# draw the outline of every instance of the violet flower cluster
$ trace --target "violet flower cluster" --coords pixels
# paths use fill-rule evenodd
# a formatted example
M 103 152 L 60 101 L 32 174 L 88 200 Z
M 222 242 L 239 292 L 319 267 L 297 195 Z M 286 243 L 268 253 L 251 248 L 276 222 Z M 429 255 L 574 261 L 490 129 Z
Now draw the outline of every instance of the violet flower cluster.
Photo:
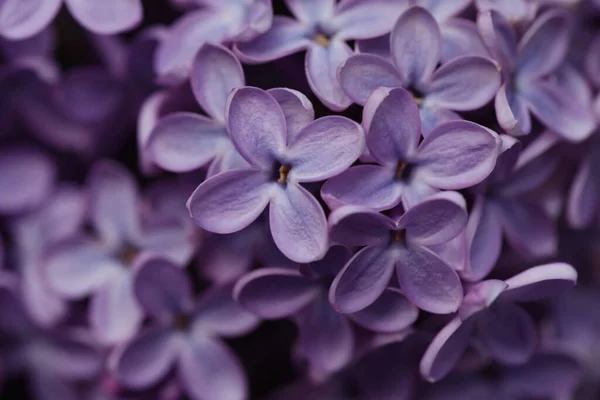
M 83 400 L 405 399 L 592 400 L 600 396 L 600 0 L 0 0 L 0 399 Z

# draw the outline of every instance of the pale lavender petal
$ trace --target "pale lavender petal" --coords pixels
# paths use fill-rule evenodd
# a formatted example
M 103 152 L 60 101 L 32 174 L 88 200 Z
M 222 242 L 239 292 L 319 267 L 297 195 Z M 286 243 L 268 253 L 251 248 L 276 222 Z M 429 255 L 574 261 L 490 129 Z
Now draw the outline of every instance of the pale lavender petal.
M 95 294 L 92 298 L 89 311 L 89 321 L 92 331 L 97 339 L 102 343 L 106 345 L 112 345 L 122 343 L 135 335 L 143 319 L 143 313 L 137 301 L 134 296 L 132 278 L 130 274 L 123 270 L 120 274 L 114 274 Z
M 366 103 L 364 114 L 370 110 L 374 110 L 373 114 L 366 117 L 370 124 L 365 127 L 368 133 L 367 138 L 367 145 L 369 152 L 380 164 L 396 166 L 399 161 L 406 161 L 416 150 L 421 134 L 421 128 L 419 110 L 411 94 L 403 88 L 392 89 L 380 88 L 375 91 Z M 365 124 L 365 117 L 362 122 Z
M 242 399 L 247 398 L 247 382 L 242 366 L 233 353 L 222 342 L 203 336 L 197 335 L 184 342 L 179 355 L 179 365 L 178 372 L 183 386 L 192 398 L 221 400 Z
M 337 72 L 340 65 L 353 53 L 349 45 L 340 40 L 331 40 L 327 47 L 316 44 L 310 46 L 306 54 L 305 67 L 308 82 L 313 92 L 327 107 L 335 111 L 341 111 L 347 108 L 352 102 L 346 95 L 342 89 L 337 77 Z
M 141 0 L 111 0 L 100 3 L 94 0 L 64 0 L 75 19 L 86 28 L 96 33 L 106 35 L 119 33 L 133 28 L 141 22 L 143 13 Z
M 489 56 L 488 52 L 480 36 L 476 25 L 473 21 L 462 18 L 451 18 L 440 24 L 440 28 L 442 43 L 442 51 L 441 60 L 442 64 L 456 57 L 466 55 Z
M 436 254 L 462 276 L 463 271 L 465 271 L 467 262 L 468 252 L 468 247 L 467 238 L 464 230 L 460 234 L 453 239 L 447 242 L 441 244 L 428 246 L 428 248 Z
M 417 0 L 416 2 L 419 6 L 423 7 L 429 11 L 438 21 L 442 21 L 446 22 L 448 18 L 456 16 L 463 12 L 467 7 L 471 5 L 472 0 L 457 0 L 453 1 L 439 0 Z
M 287 136 L 289 142 L 293 142 L 296 138 L 295 137 L 302 129 L 314 120 L 315 114 L 313 106 L 309 99 L 302 93 L 296 90 L 285 88 L 273 88 L 266 91 L 278 102 L 284 114 L 286 120 Z
M 517 40 L 514 28 L 502 14 L 492 10 L 493 11 L 483 11 L 478 14 L 476 23 L 482 39 L 492 56 L 502 65 L 503 73 L 506 77 L 513 70 L 516 63 L 517 55 Z M 523 0 L 515 0 L 519 2 L 523 2 Z
M 288 176 L 289 180 L 299 182 L 312 182 L 321 181 L 344 172 L 359 158 L 364 148 L 365 136 L 361 125 L 347 118 L 340 116 L 327 116 L 313 121 L 294 136 L 293 140 L 289 141 L 286 153 L 286 159 L 292 167 Z
M 410 247 L 400 247 L 396 249 L 396 272 L 401 290 L 410 301 L 419 308 L 432 313 L 443 314 L 455 312 L 461 303 L 463 294 L 461 282 L 456 272 L 429 249 L 415 245 L 409 245 Z
M 368 246 L 361 250 L 352 257 L 336 277 L 331 286 L 329 294 L 329 299 L 334 308 L 342 313 L 351 313 L 359 311 L 374 303 L 388 285 L 393 272 L 396 259 L 395 255 L 386 247 Z
M 474 320 L 470 319 L 463 321 L 457 316 L 443 328 L 439 332 L 430 344 L 422 358 L 420 364 L 420 373 L 427 381 L 434 382 L 438 380 L 450 373 L 468 346 L 472 336 L 474 328 Z
M 496 304 L 491 306 L 478 320 L 478 324 L 479 338 L 485 348 L 494 358 L 503 363 L 510 364 L 520 364 L 525 362 L 530 359 L 534 352 L 537 340 L 536 337 L 536 328 L 530 316 L 524 311 L 516 305 L 509 303 Z
M 446 63 L 434 72 L 427 90 L 426 101 L 442 108 L 449 108 L 453 110 L 462 111 L 477 109 L 488 103 L 495 95 L 500 86 L 501 77 L 498 64 L 489 59 L 477 56 L 462 56 Z
M 346 0 L 339 3 L 336 8 L 334 17 L 328 22 L 336 29 L 336 38 L 344 40 L 361 39 L 366 39 L 389 33 L 401 13 L 405 11 L 406 0 Z
M 366 328 L 376 332 L 398 332 L 408 328 L 415 322 L 418 316 L 418 309 L 406 299 L 406 297 L 397 289 L 388 287 L 374 303 L 362 310 L 348 315 L 354 322 Z
M 578 275 L 577 272 L 571 265 L 563 263 L 551 263 L 530 268 L 504 281 L 509 285 L 502 298 L 509 298 L 514 301 L 534 301 L 542 299 L 551 298 L 559 295 L 576 284 Z
M 90 380 L 97 376 L 103 366 L 103 360 L 99 350 L 95 342 L 84 330 L 74 329 L 65 329 L 60 335 L 49 334 L 45 337 L 45 341 L 38 342 L 39 346 L 29 360 L 34 365 L 51 372 L 56 376 L 66 380 L 75 381 Z
M 350 246 L 356 246 L 385 245 L 389 240 L 391 232 L 395 229 L 393 221 L 388 217 L 375 211 L 361 207 L 353 206 L 343 206 L 333 211 L 329 216 L 330 236 L 333 241 Z
M 554 74 L 556 81 L 560 87 L 580 102 L 584 106 L 592 103 L 593 97 L 592 89 L 589 84 L 583 73 L 569 63 L 564 63 Z
M 471 285 L 468 290 L 459 309 L 459 315 L 462 320 L 466 320 L 475 314 L 490 307 L 496 300 L 506 289 L 508 285 L 506 282 L 494 279 L 490 279 Z
M 271 28 L 264 34 L 248 42 L 242 43 L 238 43 L 234 49 L 235 52 L 242 61 L 248 63 L 263 63 L 275 60 L 306 49 L 312 44 L 309 27 L 289 17 L 275 16 Z
M 285 3 L 296 18 L 305 23 L 310 24 L 323 20 L 329 19 L 333 14 L 335 4 L 335 0 L 285 0 Z
M 246 227 L 258 217 L 266 207 L 271 197 L 271 184 L 268 176 L 261 172 L 252 169 L 244 170 L 239 169 L 221 173 L 206 180 L 197 188 L 188 200 L 187 206 L 194 221 L 207 230 L 217 233 L 230 233 L 238 231 Z
M 444 189 L 459 189 L 471 186 L 482 181 L 491 173 L 495 165 L 501 142 L 496 133 L 480 125 L 467 121 L 451 121 L 440 126 L 424 139 L 418 150 L 418 158 L 422 164 L 419 168 L 419 172 L 423 172 L 422 178 L 432 186 Z
M 398 219 L 397 224 L 398 229 L 406 230 L 406 235 L 407 239 L 426 246 L 440 244 L 449 241 L 458 235 L 465 227 L 467 223 L 467 217 L 466 204 L 464 198 L 458 192 L 446 191 L 436 194 L 417 204 L 410 208 Z
M 516 71 L 518 80 L 532 79 L 544 76 L 553 71 L 564 61 L 569 44 L 569 16 L 565 10 L 551 10 L 538 17 L 523 36 L 519 44 L 518 57 Z
M 475 0 L 477 7 L 481 12 L 493 10 L 504 17 L 509 21 L 520 22 L 525 22 L 533 18 L 537 7 L 536 3 L 533 3 L 526 0 Z
M 423 137 L 427 137 L 431 132 L 444 123 L 455 120 L 461 120 L 463 118 L 455 112 L 448 109 L 437 107 L 435 105 L 425 102 L 419 109 L 421 121 L 421 132 Z
M 495 110 L 499 125 L 508 133 L 514 136 L 519 136 L 528 134 L 531 130 L 532 123 L 527 105 L 520 95 L 506 85 L 502 85 L 498 91 L 495 98 Z
M 133 292 L 137 301 L 146 314 L 160 321 L 170 322 L 173 317 L 179 313 L 189 311 L 192 306 L 192 290 L 190 281 L 188 280 L 184 270 L 163 258 L 150 256 L 138 261 L 133 278 Z
M 21 268 L 21 282 L 22 300 L 25 307 L 32 320 L 42 327 L 52 327 L 64 317 L 68 310 L 66 302 L 55 292 L 49 288 L 44 275 L 44 271 L 42 270 L 43 264 L 36 264 L 26 265 Z
M 580 165 L 574 178 L 570 189 L 567 203 L 566 214 L 567 220 L 572 227 L 580 229 L 591 224 L 595 215 L 597 214 L 597 207 L 600 202 L 600 181 L 596 177 L 596 173 L 592 170 L 595 162 L 587 156 Z
M 229 96 L 226 109 L 227 130 L 237 150 L 250 164 L 258 166 L 264 169 L 270 169 L 277 156 L 281 154 L 286 144 L 286 120 L 282 110 L 275 99 L 268 93 L 260 89 L 252 87 L 246 87 L 238 89 L 234 89 Z
M 62 0 L 4 0 L 0 5 L 0 35 L 10 40 L 16 40 L 28 38 L 38 33 L 48 25 L 49 25 L 58 12 L 62 4 Z
M 370 208 L 377 210 L 382 210 L 389 209 L 397 205 L 401 201 L 402 185 L 395 181 L 395 170 L 375 165 L 361 165 L 352 167 L 338 176 L 330 179 L 322 186 L 321 195 L 323 199 L 332 210 L 343 205 L 357 205 Z
M 251 312 L 263 318 L 280 318 L 290 316 L 302 309 L 318 295 L 320 289 L 317 285 L 296 271 L 285 268 L 264 268 L 249 273 L 241 278 L 235 285 L 233 296 L 241 305 Z
M 174 172 L 187 172 L 204 166 L 221 154 L 229 147 L 229 140 L 225 127 L 220 123 L 197 114 L 185 112 L 177 112 L 169 115 L 159 121 L 150 134 L 145 149 L 153 161 L 163 169 Z
M 196 55 L 190 73 L 190 82 L 195 98 L 202 107 L 204 111 L 214 119 L 223 123 L 225 122 L 225 110 L 229 93 L 234 89 L 245 86 L 244 72 L 241 63 L 230 50 L 223 46 L 206 43 L 200 49 Z
M 289 183 L 285 187 L 275 186 L 269 210 L 269 217 L 271 232 L 276 245 L 283 254 L 293 261 L 303 263 L 314 261 L 323 257 L 328 249 L 328 240 L 327 221 L 323 210 L 315 197 L 300 185 Z
M 596 123 L 591 110 L 588 106 L 583 106 L 568 94 L 563 91 L 557 86 L 549 82 L 537 82 L 520 88 L 521 95 L 526 102 L 533 114 L 547 127 L 551 129 L 569 141 L 578 142 L 587 138 L 593 131 Z
M 383 87 L 394 88 L 403 86 L 403 81 L 395 67 L 391 62 L 377 55 L 369 54 L 358 54 L 350 57 L 340 66 L 338 74 L 340 84 L 345 93 L 349 96 L 352 101 L 361 105 L 365 104 L 372 93 L 379 87 Z
M 360 53 L 371 54 L 376 55 L 385 59 L 391 59 L 390 48 L 390 34 L 386 34 L 374 38 L 368 39 L 357 40 L 355 43 L 355 52 Z
M 150 155 L 146 149 L 147 142 L 151 134 L 161 117 L 161 112 L 163 107 L 169 98 L 168 90 L 159 91 L 149 96 L 141 105 L 138 113 L 137 124 L 137 145 L 139 157 L 140 169 L 145 174 L 149 174 L 157 172 L 158 168 L 153 162 Z
M 159 382 L 169 371 L 173 366 L 177 357 L 175 336 L 170 329 L 160 328 L 150 328 L 136 337 L 135 339 L 117 349 L 110 360 L 111 369 L 120 383 L 129 388 L 138 390 L 147 388 L 152 386 Z
M 135 241 L 139 236 L 139 227 L 138 191 L 137 184 L 132 174 L 122 166 L 112 161 L 103 160 L 95 163 L 88 176 L 88 185 L 90 193 L 90 200 L 91 216 L 94 226 L 103 240 L 111 246 L 117 246 L 129 240 Z
M 420 7 L 412 7 L 399 18 L 392 32 L 391 39 L 391 51 L 394 62 L 398 69 L 405 84 L 416 85 L 428 82 L 440 58 L 441 52 L 441 40 L 439 27 L 433 16 L 427 11 Z

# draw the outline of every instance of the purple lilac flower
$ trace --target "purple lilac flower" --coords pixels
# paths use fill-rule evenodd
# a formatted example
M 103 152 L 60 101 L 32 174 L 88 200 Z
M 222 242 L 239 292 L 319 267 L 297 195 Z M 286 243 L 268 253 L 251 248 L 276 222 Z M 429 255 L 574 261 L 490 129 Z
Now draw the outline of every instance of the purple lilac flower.
M 107 0 L 100 2 L 93 0 L 64 0 L 67 7 L 76 20 L 87 29 L 99 34 L 109 35 L 132 29 L 142 21 L 142 0 Z M 0 3 L 0 35 L 11 40 L 22 39 L 32 36 L 41 31 L 52 22 L 61 7 L 63 0 L 5 0 Z
M 566 214 L 567 220 L 571 227 L 580 229 L 590 225 L 597 220 L 598 214 L 598 206 L 600 202 L 600 178 L 598 175 L 598 157 L 600 154 L 600 143 L 598 131 L 589 139 L 587 147 L 572 182 L 568 195 Z
M 502 66 L 504 83 L 496 95 L 495 102 L 496 114 L 499 125 L 511 135 L 524 135 L 530 133 L 532 126 L 530 112 L 535 116 L 547 127 L 555 131 L 567 140 L 580 141 L 589 136 L 595 125 L 590 107 L 583 107 L 545 77 L 555 71 L 564 61 L 568 47 L 570 23 L 569 15 L 565 11 L 555 9 L 546 12 L 539 16 L 524 34 L 518 44 L 515 30 L 502 15 L 493 11 L 479 14 L 477 22 L 482 36 L 491 53 Z
M 487 177 L 493 169 L 499 149 L 500 140 L 497 134 L 487 128 L 468 121 L 452 121 L 441 125 L 419 143 L 421 135 L 421 124 L 418 107 L 410 93 L 402 88 L 393 89 L 379 88 L 371 96 L 363 111 L 363 124 L 367 133 L 367 149 L 378 164 L 354 166 L 326 182 L 320 191 L 323 199 L 332 210 L 345 204 L 362 206 L 380 210 L 389 209 L 401 203 L 408 208 L 441 189 L 460 189 L 477 184 Z
M 142 212 L 135 181 L 128 171 L 110 161 L 102 161 L 95 165 L 88 178 L 89 192 L 91 202 L 90 215 L 95 235 L 83 233 L 55 247 L 48 257 L 45 268 L 50 287 L 66 299 L 79 299 L 92 295 L 89 311 L 89 320 L 92 330 L 99 340 L 106 344 L 119 343 L 135 334 L 143 318 L 143 312 L 132 293 L 132 270 L 136 269 L 140 259 L 146 253 L 160 254 L 183 266 L 190 258 L 194 250 L 194 236 L 177 218 Z
M 247 168 L 227 171 L 209 178 L 200 185 L 188 200 L 188 208 L 192 217 L 203 228 L 216 233 L 231 233 L 243 229 L 255 220 L 268 205 L 271 232 L 276 245 L 288 258 L 298 262 L 309 262 L 321 258 L 327 250 L 327 225 L 324 211 L 312 194 L 302 187 L 300 183 L 321 181 L 336 175 L 348 168 L 359 156 L 364 146 L 364 134 L 359 124 L 346 118 L 338 116 L 328 116 L 309 122 L 311 118 L 296 118 L 293 114 L 286 118 L 286 114 L 273 95 L 256 88 L 247 87 L 234 90 L 227 100 L 227 125 L 229 134 L 238 152 L 251 165 Z
M 333 0 L 285 0 L 286 4 L 296 19 L 276 15 L 270 30 L 250 42 L 237 44 L 235 49 L 241 60 L 248 63 L 265 63 L 306 49 L 305 69 L 308 82 L 313 92 L 328 108 L 338 111 L 346 109 L 352 102 L 343 92 L 337 78 L 337 68 L 354 52 L 345 41 L 372 38 L 389 32 L 395 20 L 404 8 L 401 4 L 406 0 L 343 0 L 337 3 Z
M 271 26 L 273 19 L 272 5 L 270 0 L 194 0 L 186 5 L 201 6 L 196 10 L 186 13 L 173 24 L 160 44 L 155 55 L 154 64 L 155 71 L 163 83 L 179 83 L 187 76 L 195 55 L 202 45 L 207 42 L 218 43 L 234 41 L 235 42 L 245 42 L 267 31 Z
M 116 349 L 111 359 L 110 364 L 117 378 L 127 387 L 138 389 L 150 387 L 166 376 L 169 371 L 176 367 L 178 378 L 191 399 L 242 399 L 247 397 L 247 382 L 240 362 L 220 340 L 219 336 L 231 337 L 241 335 L 256 327 L 257 320 L 254 316 L 244 311 L 231 299 L 231 286 L 211 289 L 194 301 L 190 282 L 182 270 L 163 258 L 148 258 L 135 274 L 134 289 L 137 300 L 154 322 L 153 326 L 141 331 L 136 337 Z
M 336 309 L 344 313 L 356 312 L 373 303 L 383 292 L 388 285 L 395 269 L 400 288 L 406 297 L 416 306 L 426 311 L 443 314 L 457 311 L 462 297 L 462 286 L 455 270 L 430 250 L 427 246 L 441 244 L 457 236 L 465 227 L 467 220 L 466 206 L 463 198 L 457 192 L 443 192 L 434 195 L 409 209 L 399 217 L 390 218 L 371 210 L 353 206 L 348 206 L 337 209 L 330 216 L 331 235 L 333 241 L 355 246 L 360 245 L 367 245 L 353 257 L 338 274 L 331 287 L 330 300 Z
M 492 60 L 477 56 L 465 56 L 453 59 L 436 69 L 441 54 L 442 40 L 439 28 L 433 16 L 422 7 L 412 7 L 400 16 L 392 31 L 389 43 L 391 56 L 389 60 L 373 54 L 360 54 L 352 56 L 341 65 L 339 72 L 340 83 L 345 93 L 356 103 L 364 105 L 377 87 L 403 87 L 411 91 L 420 107 L 423 133 L 425 137 L 441 123 L 462 118 L 452 111 L 472 110 L 482 107 L 494 97 L 500 85 L 500 74 L 497 66 Z
M 488 280 L 477 283 L 468 288 L 457 315 L 438 333 L 429 346 L 421 361 L 420 370 L 423 377 L 430 381 L 437 381 L 451 371 L 471 341 L 472 336 L 476 333 L 480 344 L 493 358 L 502 363 L 510 365 L 526 363 L 532 356 L 536 346 L 536 328 L 530 316 L 514 303 L 535 301 L 555 296 L 576 283 L 577 273 L 569 264 L 555 263 L 533 267 L 504 281 L 498 280 Z
M 300 271 L 287 268 L 264 268 L 251 272 L 240 279 L 234 289 L 234 298 L 246 309 L 262 318 L 272 319 L 292 316 L 299 329 L 298 350 L 310 363 L 310 376 L 322 378 L 339 370 L 351 361 L 354 351 L 354 335 L 350 321 L 371 330 L 383 332 L 396 332 L 408 328 L 417 319 L 418 311 L 396 288 L 386 289 L 379 299 L 365 309 L 354 313 L 343 315 L 334 310 L 329 303 L 328 294 L 331 282 L 351 256 L 349 250 L 341 246 L 332 246 L 322 260 L 301 266 Z

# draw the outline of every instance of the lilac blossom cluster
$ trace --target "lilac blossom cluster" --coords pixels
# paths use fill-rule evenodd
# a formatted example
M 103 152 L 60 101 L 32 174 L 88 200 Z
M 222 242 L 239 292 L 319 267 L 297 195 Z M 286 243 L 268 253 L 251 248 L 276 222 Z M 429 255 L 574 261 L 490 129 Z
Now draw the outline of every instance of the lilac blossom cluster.
M 600 397 L 600 163 L 600 0 L 0 0 L 0 367 L 0 397 L 8 399 L 75 400 L 411 399 L 590 400 Z

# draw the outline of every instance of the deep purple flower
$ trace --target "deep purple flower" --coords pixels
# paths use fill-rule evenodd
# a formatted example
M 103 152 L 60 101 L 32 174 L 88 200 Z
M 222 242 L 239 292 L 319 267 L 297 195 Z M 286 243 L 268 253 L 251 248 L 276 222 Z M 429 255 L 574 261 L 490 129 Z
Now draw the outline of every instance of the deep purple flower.
M 379 210 L 389 209 L 402 202 L 406 209 L 441 189 L 461 189 L 477 184 L 487 177 L 494 167 L 500 144 L 499 136 L 487 128 L 468 121 L 452 121 L 438 127 L 419 143 L 421 135 L 421 124 L 418 108 L 411 94 L 403 88 L 391 89 L 379 88 L 371 97 L 364 110 L 363 123 L 367 132 L 367 149 L 379 165 L 366 165 L 354 166 L 334 178 L 328 180 L 322 187 L 321 194 L 326 203 L 333 209 L 345 204 L 358 205 Z
M 251 272 L 240 279 L 234 288 L 234 297 L 246 309 L 263 318 L 272 319 L 292 316 L 299 329 L 298 351 L 310 362 L 310 376 L 322 378 L 341 369 L 351 361 L 354 353 L 354 335 L 350 321 L 369 329 L 382 332 L 396 332 L 407 328 L 417 319 L 418 311 L 397 289 L 389 288 L 370 306 L 360 311 L 346 315 L 340 314 L 331 307 L 328 297 L 330 283 L 350 257 L 350 252 L 342 246 L 333 246 L 322 260 L 301 266 L 300 271 L 286 268 L 264 268 Z
M 530 316 L 514 302 L 531 302 L 555 296 L 574 285 L 577 279 L 577 273 L 569 264 L 555 263 L 532 267 L 504 281 L 496 280 L 486 280 L 473 285 L 468 289 L 457 315 L 438 333 L 429 346 L 421 361 L 420 370 L 423 377 L 430 381 L 438 380 L 450 372 L 470 343 L 472 336 L 476 333 L 479 341 L 485 351 L 499 362 L 510 365 L 524 363 L 532 357 L 536 346 L 536 328 Z
M 186 78 L 196 53 L 205 42 L 218 43 L 231 41 L 242 42 L 250 40 L 266 31 L 271 27 L 273 16 L 271 0 L 194 0 L 192 5 L 201 7 L 187 13 L 177 20 L 168 30 L 166 35 L 159 45 L 154 60 L 154 67 L 159 79 L 164 83 L 178 83 Z
M 568 13 L 560 10 L 549 10 L 537 18 L 523 35 L 518 45 L 514 29 L 502 15 L 494 11 L 479 14 L 477 22 L 482 36 L 491 53 L 502 66 L 504 84 L 497 93 L 495 101 L 496 115 L 500 126 L 512 135 L 522 135 L 530 133 L 532 125 L 530 112 L 538 118 L 548 129 L 552 129 L 566 139 L 572 141 L 580 141 L 589 136 L 595 125 L 590 106 L 580 104 L 550 80 L 545 79 L 547 75 L 552 74 L 564 61 L 568 47 L 570 22 Z
M 94 0 L 64 0 L 67 7 L 76 20 L 87 29 L 96 33 L 105 35 L 114 34 L 131 29 L 140 23 L 142 18 L 142 0 L 105 0 L 101 2 Z M 3 0 L 0 4 L 0 35 L 12 40 L 25 38 L 35 35 L 51 23 L 61 7 L 63 0 Z
M 351 57 L 342 64 L 339 71 L 340 84 L 347 95 L 356 103 L 363 105 L 377 87 L 403 87 L 411 91 L 420 107 L 423 133 L 425 137 L 441 123 L 462 118 L 452 110 L 461 111 L 472 110 L 482 107 L 494 97 L 500 85 L 500 74 L 497 66 L 492 60 L 477 56 L 466 56 L 454 59 L 436 69 L 441 54 L 442 40 L 439 28 L 433 16 L 426 10 L 420 7 L 412 7 L 401 15 L 391 33 L 390 42 L 391 61 L 373 54 L 359 54 Z
M 241 60 L 250 63 L 261 63 L 271 61 L 306 49 L 305 69 L 308 82 L 315 95 L 330 109 L 338 111 L 343 110 L 352 103 L 344 93 L 337 79 L 337 68 L 354 52 L 345 41 L 372 38 L 389 32 L 398 16 L 404 9 L 402 3 L 406 0 L 343 0 L 336 4 L 336 0 L 284 0 L 296 19 L 280 16 L 275 16 L 271 29 L 264 34 L 247 43 L 238 43 L 235 49 Z
M 89 311 L 89 318 L 93 333 L 105 344 L 119 343 L 135 334 L 143 318 L 143 313 L 132 293 L 132 271 L 145 253 L 160 254 L 183 266 L 190 258 L 195 246 L 193 234 L 176 218 L 156 214 L 144 210 L 138 197 L 136 184 L 129 172 L 118 165 L 108 161 L 101 161 L 95 165 L 89 175 L 90 217 L 96 235 L 82 234 L 54 248 L 46 261 L 46 276 L 51 288 L 66 299 L 78 299 L 92 295 Z
M 428 246 L 446 242 L 455 237 L 465 228 L 467 216 L 464 200 L 457 192 L 441 192 L 412 207 L 399 217 L 391 218 L 367 209 L 350 206 L 339 208 L 330 215 L 331 236 L 333 241 L 353 246 L 366 245 L 345 266 L 333 282 L 330 292 L 330 300 L 336 309 L 344 313 L 359 311 L 375 301 L 387 287 L 395 270 L 402 293 L 416 306 L 427 311 L 441 314 L 454 312 L 458 309 L 463 294 L 461 284 L 455 270 L 430 250 Z
M 310 122 L 313 113 L 287 114 L 278 103 L 274 96 L 257 88 L 247 87 L 232 91 L 227 106 L 227 124 L 230 137 L 241 156 L 249 163 L 251 167 L 223 172 L 208 179 L 199 186 L 187 202 L 191 217 L 203 228 L 216 233 L 230 233 L 238 231 L 252 223 L 269 204 L 270 228 L 276 245 L 289 258 L 297 262 L 309 262 L 321 258 L 327 250 L 327 225 L 324 212 L 316 199 L 300 183 L 321 181 L 344 171 L 357 159 L 364 147 L 364 134 L 359 124 L 341 116 L 328 116 Z
M 242 366 L 235 356 L 220 340 L 219 336 L 231 337 L 241 335 L 253 329 L 257 323 L 256 317 L 244 311 L 231 297 L 231 285 L 209 290 L 197 300 L 193 298 L 191 284 L 184 272 L 175 265 L 162 258 L 151 258 L 146 260 L 134 276 L 134 289 L 136 297 L 145 311 L 154 320 L 154 325 L 144 330 L 129 342 L 117 348 L 109 363 L 117 378 L 127 387 L 134 389 L 144 389 L 156 384 L 175 367 L 177 371 L 177 376 L 185 390 L 192 399 L 221 399 L 226 400 L 243 399 L 247 397 L 247 384 Z

